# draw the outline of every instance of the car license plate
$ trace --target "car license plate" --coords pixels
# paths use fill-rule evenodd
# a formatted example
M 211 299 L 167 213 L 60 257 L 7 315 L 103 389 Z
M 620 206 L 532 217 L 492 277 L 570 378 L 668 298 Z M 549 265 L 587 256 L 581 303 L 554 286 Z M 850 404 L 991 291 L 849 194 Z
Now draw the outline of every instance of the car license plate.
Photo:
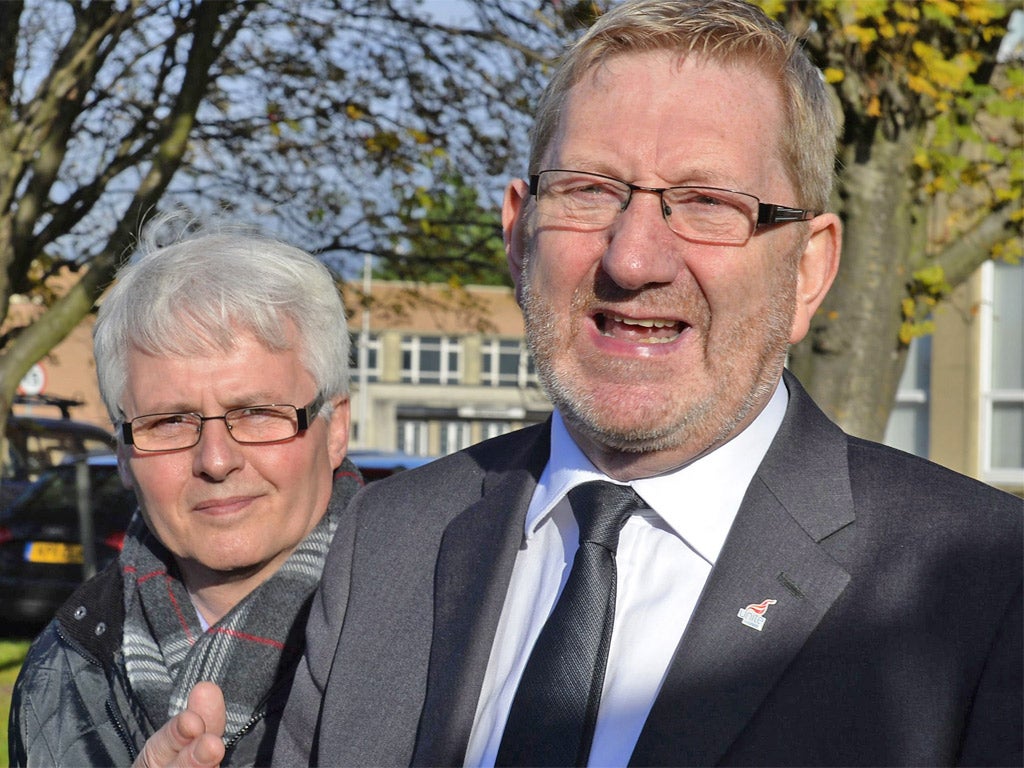
M 25 562 L 44 563 L 79 564 L 83 563 L 83 550 L 81 544 L 71 544 L 63 542 L 34 541 L 27 544 L 25 550 Z

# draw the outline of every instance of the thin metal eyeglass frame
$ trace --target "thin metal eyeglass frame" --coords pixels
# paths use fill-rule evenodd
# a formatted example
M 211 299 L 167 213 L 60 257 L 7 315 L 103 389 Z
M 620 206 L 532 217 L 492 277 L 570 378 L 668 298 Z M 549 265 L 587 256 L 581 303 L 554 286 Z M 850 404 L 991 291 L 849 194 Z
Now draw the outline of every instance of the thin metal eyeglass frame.
M 134 446 L 137 450 L 145 452 L 162 452 L 184 450 L 193 447 L 199 443 L 205 422 L 213 420 L 223 420 L 229 435 L 240 445 L 254 445 L 269 444 L 291 439 L 308 428 L 317 417 L 325 401 L 323 394 L 319 394 L 307 405 L 301 408 L 287 403 L 261 404 L 230 409 L 220 416 L 206 416 L 193 412 L 175 412 L 146 414 L 121 422 L 121 436 L 124 444 Z M 296 412 L 296 432 L 290 436 L 267 441 L 246 441 L 237 439 L 227 421 L 227 416 L 234 411 L 246 410 L 252 408 L 282 407 L 283 406 L 294 408 Z M 147 449 L 135 445 L 132 424 L 139 419 L 155 416 L 171 416 L 173 415 L 189 415 L 199 419 L 199 428 L 196 433 L 195 441 L 190 444 L 173 448 Z
M 637 191 L 658 194 L 663 216 L 670 229 L 678 235 L 668 222 L 671 212 L 664 200 L 664 193 L 676 189 L 708 190 L 743 195 L 757 202 L 757 216 L 747 240 L 760 228 L 772 225 L 808 221 L 824 212 L 761 202 L 757 196 L 731 189 L 696 185 L 679 185 L 661 188 L 638 185 L 604 174 L 568 169 L 546 169 L 528 177 L 529 194 L 539 199 L 539 183 L 541 175 L 548 172 L 571 173 L 605 179 L 628 188 L 629 194 L 619 210 L 620 214 L 627 209 L 632 199 L 633 193 Z

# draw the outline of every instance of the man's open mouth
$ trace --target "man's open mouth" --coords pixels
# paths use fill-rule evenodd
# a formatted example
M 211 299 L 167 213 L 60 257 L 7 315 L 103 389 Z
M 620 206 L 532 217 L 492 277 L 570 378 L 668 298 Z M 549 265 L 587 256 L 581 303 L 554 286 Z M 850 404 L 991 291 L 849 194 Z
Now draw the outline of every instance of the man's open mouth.
M 680 320 L 656 318 L 630 318 L 605 312 L 598 312 L 593 318 L 599 332 L 605 336 L 638 343 L 659 344 L 668 343 L 676 340 L 687 326 Z

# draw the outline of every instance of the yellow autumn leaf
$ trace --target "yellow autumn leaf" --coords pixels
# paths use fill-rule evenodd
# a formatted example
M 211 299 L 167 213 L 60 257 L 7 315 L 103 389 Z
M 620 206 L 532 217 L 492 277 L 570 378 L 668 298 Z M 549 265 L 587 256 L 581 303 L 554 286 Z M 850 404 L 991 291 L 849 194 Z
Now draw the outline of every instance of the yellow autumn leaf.
M 920 9 L 918 3 L 914 0 L 898 0 L 893 5 L 893 10 L 900 18 L 908 20 L 916 20 L 920 18 Z
M 849 24 L 844 29 L 844 34 L 855 41 L 860 43 L 862 48 L 869 49 L 873 43 L 877 40 L 878 35 L 877 30 L 869 27 L 865 27 L 853 24 Z
M 823 73 L 827 83 L 832 84 L 841 82 L 845 77 L 845 72 L 840 69 L 832 67 L 826 67 Z
M 847 10 L 852 12 L 857 19 L 883 19 L 892 0 L 846 0 L 844 4 Z
M 365 112 L 354 104 L 348 104 L 346 107 L 346 114 L 350 119 L 357 120 L 361 119 L 365 116 Z
M 912 43 L 912 50 L 924 66 L 928 77 L 934 85 L 946 89 L 955 90 L 961 87 L 977 67 L 979 60 L 976 54 L 969 52 L 963 52 L 947 60 L 944 53 L 930 45 L 919 40 Z
M 882 113 L 881 110 L 881 103 L 879 97 L 876 95 L 872 96 L 865 110 L 865 114 L 870 117 L 880 117 Z
M 999 3 L 993 2 L 990 0 L 965 0 L 962 11 L 967 20 L 976 25 L 985 25 L 997 18 L 1002 18 L 1006 11 L 1005 7 L 1000 7 Z
M 902 312 L 904 317 L 910 318 L 914 317 L 916 308 L 916 303 L 914 299 L 909 297 L 902 299 L 901 304 Z
M 913 338 L 913 324 L 904 322 L 901 326 L 899 333 L 899 338 L 902 344 L 909 345 Z
M 786 0 L 761 0 L 760 5 L 763 11 L 770 17 L 777 17 L 785 8 L 786 4 Z
M 939 94 L 937 90 L 928 79 L 921 76 L 912 74 L 907 76 L 907 85 L 912 91 L 926 95 L 932 98 L 937 98 Z
M 944 15 L 955 18 L 959 15 L 960 9 L 960 5 L 953 0 L 926 0 L 926 3 L 936 7 L 938 11 Z
M 945 286 L 945 275 L 943 267 L 938 264 L 932 264 L 914 271 L 912 275 L 915 280 L 930 290 L 934 288 L 941 288 Z

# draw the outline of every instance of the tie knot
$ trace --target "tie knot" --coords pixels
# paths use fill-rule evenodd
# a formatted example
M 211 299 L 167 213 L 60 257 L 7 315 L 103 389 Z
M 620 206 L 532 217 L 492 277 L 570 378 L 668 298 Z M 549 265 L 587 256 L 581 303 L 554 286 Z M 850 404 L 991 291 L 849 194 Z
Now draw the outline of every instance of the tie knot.
M 596 543 L 613 552 L 616 550 L 620 532 L 629 516 L 639 509 L 643 508 L 644 503 L 631 487 L 604 481 L 591 481 L 575 487 L 567 493 L 571 507 L 578 524 L 580 533 L 579 537 L 580 543 L 589 542 Z

